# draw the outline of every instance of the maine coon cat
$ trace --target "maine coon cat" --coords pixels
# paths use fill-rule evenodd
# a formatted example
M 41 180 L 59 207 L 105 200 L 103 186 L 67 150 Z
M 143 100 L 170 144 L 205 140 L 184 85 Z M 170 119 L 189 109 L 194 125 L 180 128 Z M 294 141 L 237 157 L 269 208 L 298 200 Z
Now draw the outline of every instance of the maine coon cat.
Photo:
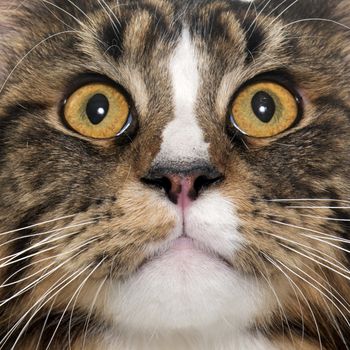
M 350 8 L 348 0 L 258 0 L 251 2 L 235 0 L 1 0 L 0 14 L 0 349 L 46 350 L 65 349 L 115 350 L 138 349 L 343 350 L 350 348 L 349 222 L 350 194 Z

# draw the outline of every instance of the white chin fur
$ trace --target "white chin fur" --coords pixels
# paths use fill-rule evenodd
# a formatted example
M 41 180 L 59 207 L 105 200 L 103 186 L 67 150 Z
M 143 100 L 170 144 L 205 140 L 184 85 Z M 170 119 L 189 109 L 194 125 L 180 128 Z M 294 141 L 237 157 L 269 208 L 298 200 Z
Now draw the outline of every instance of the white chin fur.
M 141 270 L 125 282 L 117 283 L 110 296 L 109 307 L 113 312 L 116 323 L 123 328 L 130 330 L 143 331 L 154 333 L 173 330 L 205 330 L 221 321 L 224 326 L 227 322 L 236 330 L 244 329 L 263 307 L 265 298 L 263 290 L 255 280 L 244 278 L 229 268 L 224 263 L 201 252 L 188 250 L 190 251 L 171 251 L 145 265 Z
M 255 279 L 242 276 L 219 258 L 194 248 L 189 249 L 184 248 L 179 249 L 172 248 L 149 262 L 127 280 L 113 282 L 108 301 L 106 305 L 106 311 L 120 328 L 124 329 L 128 332 L 134 331 L 155 334 L 165 331 L 167 332 L 192 330 L 200 332 L 204 332 L 216 325 L 229 325 L 230 331 L 240 331 L 249 326 L 256 316 L 262 312 L 268 303 L 268 290 Z M 243 240 L 237 231 L 238 222 L 233 205 L 216 191 L 205 194 L 192 204 L 185 217 L 186 234 L 220 256 L 233 257 Z M 173 232 L 169 234 L 169 240 L 176 238 L 181 234 L 182 218 Z M 157 252 L 161 251 L 164 243 L 147 248 L 151 251 Z

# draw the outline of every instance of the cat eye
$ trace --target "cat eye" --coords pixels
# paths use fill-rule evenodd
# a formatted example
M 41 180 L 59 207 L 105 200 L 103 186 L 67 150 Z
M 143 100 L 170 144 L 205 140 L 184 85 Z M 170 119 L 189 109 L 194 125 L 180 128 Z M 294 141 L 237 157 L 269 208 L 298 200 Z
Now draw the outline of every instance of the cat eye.
M 262 81 L 250 84 L 244 87 L 235 97 L 232 106 L 230 119 L 234 126 L 247 136 L 258 138 L 265 138 L 275 136 L 285 131 L 295 124 L 298 118 L 300 109 L 299 107 L 300 103 L 299 98 L 293 94 L 286 88 L 280 84 L 272 81 Z
M 93 83 L 84 86 L 75 91 L 65 102 L 64 111 L 64 117 L 69 127 L 83 136 L 96 139 L 106 139 L 118 136 L 125 130 L 130 122 L 130 118 L 129 105 L 124 95 L 116 88 L 108 84 L 102 83 Z

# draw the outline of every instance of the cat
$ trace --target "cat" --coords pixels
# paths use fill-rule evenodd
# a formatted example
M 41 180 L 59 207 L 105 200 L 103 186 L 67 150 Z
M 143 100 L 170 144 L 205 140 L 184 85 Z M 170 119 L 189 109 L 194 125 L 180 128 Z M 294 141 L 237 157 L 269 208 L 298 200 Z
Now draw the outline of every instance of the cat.
M 348 0 L 1 0 L 0 9 L 0 308 L 0 349 L 174 350 L 179 349 L 222 350 L 344 350 L 350 348 L 350 240 L 350 63 L 350 6 Z

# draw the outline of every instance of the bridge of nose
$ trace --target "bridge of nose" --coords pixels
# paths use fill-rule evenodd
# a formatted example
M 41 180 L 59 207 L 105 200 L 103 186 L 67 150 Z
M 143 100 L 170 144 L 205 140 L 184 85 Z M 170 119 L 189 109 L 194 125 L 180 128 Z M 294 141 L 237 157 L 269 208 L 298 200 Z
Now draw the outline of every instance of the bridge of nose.
M 172 89 L 173 115 L 172 119 L 165 127 L 162 134 L 162 140 L 159 153 L 154 160 L 153 165 L 165 167 L 182 163 L 186 167 L 194 163 L 203 162 L 209 162 L 209 145 L 204 138 L 204 133 L 197 119 L 196 112 L 197 101 L 200 85 L 200 65 L 198 61 L 198 53 L 189 31 L 185 26 L 169 61 L 169 70 L 170 84 Z
M 169 61 L 169 76 L 172 89 L 173 113 L 173 118 L 164 128 L 159 152 L 153 161 L 150 171 L 143 179 L 144 183 L 163 189 L 172 202 L 182 206 L 186 206 L 198 197 L 200 191 L 203 187 L 207 187 L 223 177 L 210 163 L 209 146 L 205 139 L 204 133 L 197 118 L 197 102 L 200 86 L 200 65 L 198 52 L 188 29 L 185 26 Z

